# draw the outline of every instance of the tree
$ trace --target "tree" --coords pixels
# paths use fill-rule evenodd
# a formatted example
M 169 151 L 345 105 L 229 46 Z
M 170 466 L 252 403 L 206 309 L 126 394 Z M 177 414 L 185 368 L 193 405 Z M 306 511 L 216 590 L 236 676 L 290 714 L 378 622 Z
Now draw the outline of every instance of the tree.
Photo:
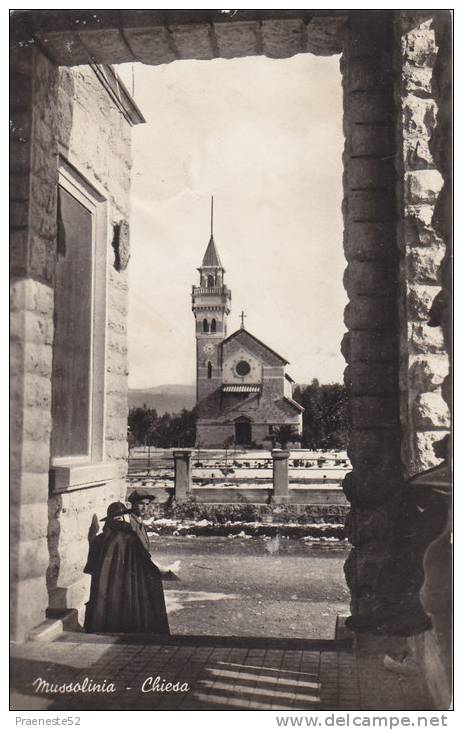
M 178 414 L 165 413 L 160 417 L 155 410 L 145 407 L 129 409 L 128 427 L 132 442 L 138 444 L 150 445 L 161 448 L 195 446 L 197 412 L 195 408 L 191 410 L 184 409 Z
M 135 443 L 139 445 L 144 445 L 148 443 L 148 436 L 158 418 L 156 410 L 147 408 L 146 405 L 142 407 L 130 408 L 128 416 L 128 427 Z
M 315 449 L 328 448 L 345 448 L 347 444 L 347 392 L 345 386 L 338 383 L 321 385 L 315 378 L 309 386 L 297 386 L 294 391 L 294 399 L 302 405 L 305 409 L 303 417 L 302 447 Z
M 290 442 L 301 442 L 301 436 L 297 429 L 294 425 L 290 424 L 283 424 L 274 428 L 273 433 L 274 441 L 280 444 L 281 448 L 285 449 Z

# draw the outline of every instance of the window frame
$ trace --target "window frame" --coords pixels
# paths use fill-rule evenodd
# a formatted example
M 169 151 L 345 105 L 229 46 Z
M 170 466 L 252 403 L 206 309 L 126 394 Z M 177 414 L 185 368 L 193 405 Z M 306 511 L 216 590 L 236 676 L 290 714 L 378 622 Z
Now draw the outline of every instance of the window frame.
M 108 296 L 108 251 L 109 207 L 107 197 L 64 159 L 59 157 L 57 188 L 63 189 L 92 214 L 92 260 L 90 352 L 90 372 L 89 385 L 90 391 L 88 421 L 88 453 L 83 455 L 59 456 L 50 456 L 50 490 L 55 493 L 104 483 L 115 476 L 115 464 L 104 463 L 105 418 L 106 394 L 105 382 L 106 360 L 106 343 Z

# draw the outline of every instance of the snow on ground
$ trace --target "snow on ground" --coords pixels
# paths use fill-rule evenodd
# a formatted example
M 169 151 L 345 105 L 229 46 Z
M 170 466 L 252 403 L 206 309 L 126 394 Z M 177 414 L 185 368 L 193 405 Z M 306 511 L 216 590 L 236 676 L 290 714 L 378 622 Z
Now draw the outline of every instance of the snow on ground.
M 232 594 L 203 591 L 173 590 L 169 590 L 165 592 L 166 607 L 169 615 L 184 608 L 186 604 L 197 602 L 228 600 L 235 600 L 241 597 L 237 594 Z

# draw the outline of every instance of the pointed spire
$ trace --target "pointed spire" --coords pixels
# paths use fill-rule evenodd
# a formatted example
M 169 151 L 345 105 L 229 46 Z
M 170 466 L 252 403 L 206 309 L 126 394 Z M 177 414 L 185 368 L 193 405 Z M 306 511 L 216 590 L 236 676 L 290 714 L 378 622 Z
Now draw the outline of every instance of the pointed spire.
M 203 259 L 202 263 L 202 267 L 214 267 L 223 268 L 219 257 L 213 237 L 211 236 L 205 253 Z
M 211 233 L 209 242 L 205 253 L 203 259 L 202 263 L 202 267 L 214 267 L 223 268 L 218 253 L 214 240 L 213 235 L 213 196 L 211 196 Z

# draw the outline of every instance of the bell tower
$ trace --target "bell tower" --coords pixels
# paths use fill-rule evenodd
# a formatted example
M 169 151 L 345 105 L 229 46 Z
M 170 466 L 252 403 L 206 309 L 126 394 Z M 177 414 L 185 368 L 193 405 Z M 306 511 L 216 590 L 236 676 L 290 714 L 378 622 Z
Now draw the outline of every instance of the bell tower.
M 213 234 L 213 196 L 211 202 L 211 230 L 210 239 L 199 270 L 200 277 L 199 286 L 192 286 L 192 310 L 195 316 L 196 332 L 196 363 L 197 403 L 219 387 L 222 381 L 222 368 L 220 343 L 227 337 L 226 329 L 227 317 L 230 311 L 231 292 L 224 283 L 225 270 L 222 265 L 216 247 Z

